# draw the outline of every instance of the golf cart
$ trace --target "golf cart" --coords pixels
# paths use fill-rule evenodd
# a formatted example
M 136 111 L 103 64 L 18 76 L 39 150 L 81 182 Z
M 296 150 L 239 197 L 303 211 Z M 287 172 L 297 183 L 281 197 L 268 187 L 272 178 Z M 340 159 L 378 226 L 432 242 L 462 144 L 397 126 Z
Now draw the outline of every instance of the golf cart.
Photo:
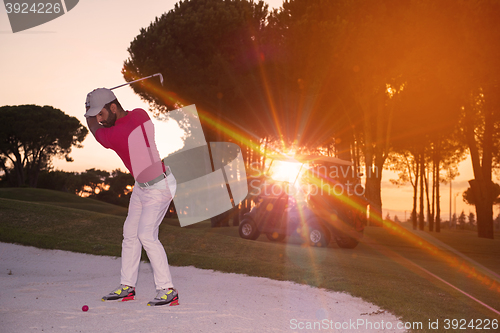
M 268 176 L 264 176 L 250 181 L 250 194 L 256 205 L 247 213 L 243 215 L 239 227 L 239 234 L 243 239 L 256 240 L 263 232 L 271 241 L 281 241 L 288 236 L 298 235 L 308 243 L 314 246 L 327 246 L 331 240 L 335 240 L 340 248 L 355 248 L 362 236 L 366 222 L 367 202 L 363 195 L 364 191 L 360 183 L 359 177 L 351 162 L 345 161 L 337 158 L 314 155 L 304 156 L 296 156 L 292 159 L 287 157 L 274 157 L 268 169 L 267 175 L 275 160 L 300 164 L 300 169 L 294 181 L 277 181 Z M 296 185 L 299 175 L 306 163 L 308 167 L 301 178 L 301 186 L 299 191 Z

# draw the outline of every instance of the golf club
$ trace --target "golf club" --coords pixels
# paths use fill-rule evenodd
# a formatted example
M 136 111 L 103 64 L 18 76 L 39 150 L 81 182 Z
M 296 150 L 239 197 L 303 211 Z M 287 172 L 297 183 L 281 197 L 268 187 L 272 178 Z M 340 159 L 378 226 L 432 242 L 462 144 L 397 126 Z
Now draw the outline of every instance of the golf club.
M 160 82 L 162 86 L 163 84 L 163 77 L 161 73 L 158 73 L 142 78 L 129 82 L 116 86 L 112 88 L 109 89 L 112 90 L 113 90 L 120 87 L 127 85 L 129 85 L 136 82 L 148 79 L 153 77 L 158 76 L 160 77 Z

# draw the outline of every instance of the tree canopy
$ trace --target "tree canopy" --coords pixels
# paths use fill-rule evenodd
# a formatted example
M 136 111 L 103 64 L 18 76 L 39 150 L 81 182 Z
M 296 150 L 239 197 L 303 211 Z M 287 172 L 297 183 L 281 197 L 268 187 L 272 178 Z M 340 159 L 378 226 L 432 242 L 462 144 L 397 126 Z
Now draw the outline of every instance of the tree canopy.
M 259 53 L 256 46 L 267 15 L 267 5 L 262 1 L 256 2 L 241 0 L 226 1 L 222 0 L 190 0 L 177 3 L 174 9 L 156 19 L 149 27 L 142 29 L 140 33 L 131 43 L 129 49 L 130 58 L 125 61 L 123 71 L 125 79 L 131 82 L 134 78 L 161 72 L 165 78 L 164 90 L 148 89 L 139 85 L 132 85 L 133 89 L 145 100 L 160 110 L 175 108 L 185 105 L 196 104 L 199 110 L 206 110 L 219 115 L 223 114 L 226 120 L 241 121 L 247 118 L 244 113 L 255 106 L 251 96 L 257 95 L 251 90 L 256 89 L 261 90 L 259 85 L 255 85 L 254 70 L 259 62 Z
M 68 116 L 62 111 L 50 106 L 21 105 L 17 106 L 6 106 L 0 107 L 0 168 L 9 182 L 14 186 L 21 186 L 25 185 L 36 187 L 40 170 L 50 168 L 53 157 L 64 157 L 68 162 L 72 161 L 70 154 L 73 147 L 80 148 L 83 141 L 88 133 L 87 128 L 83 126 L 77 118 Z

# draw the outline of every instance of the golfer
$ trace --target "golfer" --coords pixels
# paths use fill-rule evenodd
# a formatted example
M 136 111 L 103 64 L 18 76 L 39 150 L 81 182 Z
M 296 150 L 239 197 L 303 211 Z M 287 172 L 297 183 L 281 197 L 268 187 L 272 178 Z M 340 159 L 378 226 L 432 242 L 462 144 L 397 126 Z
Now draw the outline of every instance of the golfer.
M 142 246 L 146 251 L 152 267 L 157 291 L 157 296 L 147 305 L 178 305 L 178 293 L 173 286 L 166 253 L 158 238 L 159 227 L 175 193 L 176 181 L 169 169 L 161 160 L 154 140 L 154 127 L 147 113 L 142 109 L 135 109 L 131 111 L 125 111 L 120 104 L 111 90 L 104 88 L 94 90 L 87 95 L 85 116 L 90 130 L 96 139 L 103 147 L 114 150 L 121 159 L 136 181 L 130 200 L 128 213 L 123 229 L 121 280 L 120 286 L 102 298 L 103 301 L 112 300 L 130 300 L 134 299 Z

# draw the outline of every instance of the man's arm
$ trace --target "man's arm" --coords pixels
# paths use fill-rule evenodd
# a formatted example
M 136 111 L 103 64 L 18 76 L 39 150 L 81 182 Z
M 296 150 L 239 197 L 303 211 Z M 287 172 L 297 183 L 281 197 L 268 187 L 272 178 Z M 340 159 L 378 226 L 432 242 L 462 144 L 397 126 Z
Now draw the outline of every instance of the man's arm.
M 88 117 L 86 118 L 88 127 L 94 136 L 95 137 L 97 129 L 104 128 L 105 127 L 98 123 L 96 116 L 92 116 L 94 117 Z

